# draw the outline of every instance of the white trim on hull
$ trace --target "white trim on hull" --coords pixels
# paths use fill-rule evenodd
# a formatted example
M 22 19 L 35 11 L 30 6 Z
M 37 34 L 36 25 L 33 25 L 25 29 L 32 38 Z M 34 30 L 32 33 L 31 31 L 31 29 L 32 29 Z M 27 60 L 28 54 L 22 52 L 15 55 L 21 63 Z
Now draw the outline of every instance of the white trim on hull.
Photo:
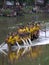
M 49 30 L 47 33 L 48 38 L 47 36 L 45 39 L 45 35 L 43 31 L 42 33 L 41 31 L 40 36 L 38 40 L 37 38 L 38 42 L 36 42 L 32 41 L 34 42 L 30 41 L 30 43 L 31 44 L 27 43 L 23 45 L 19 45 L 19 43 L 17 43 L 17 46 L 13 46 L 13 47 L 16 51 L 17 48 L 18 52 L 19 52 L 20 49 L 24 48 L 24 51 L 26 51 L 26 48 L 28 52 L 28 48 L 35 46 L 45 45 L 49 44 Z M 8 51 L 8 46 L 7 43 L 6 45 L 4 41 L 0 46 L 0 53 L 3 53 L 6 55 L 8 54 L 4 51 Z M 42 37 L 43 37 L 43 38 L 42 39 Z M 5 52 L 6 53 L 4 53 L 4 52 Z

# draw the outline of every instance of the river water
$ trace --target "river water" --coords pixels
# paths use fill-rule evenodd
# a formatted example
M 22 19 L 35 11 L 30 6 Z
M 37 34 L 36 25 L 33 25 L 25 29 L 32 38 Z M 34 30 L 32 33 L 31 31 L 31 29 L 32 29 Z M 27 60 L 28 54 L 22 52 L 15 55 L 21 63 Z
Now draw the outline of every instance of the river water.
M 22 18 L 18 19 L 20 18 L 13 18 L 15 19 L 9 18 L 4 18 L 4 17 L 0 19 L 0 44 L 4 42 L 5 39 L 7 34 L 12 31 L 16 31 L 17 25 L 19 23 L 20 23 L 25 20 L 23 19 L 22 21 Z M 48 65 L 49 61 L 48 63 L 49 59 L 49 45 L 44 46 L 46 45 L 42 46 L 41 45 L 42 51 L 43 54 L 40 56 L 34 61 L 30 60 L 32 61 L 29 60 L 24 61 L 22 60 L 20 64 L 19 63 L 20 62 L 20 60 L 17 65 L 18 65 L 22 64 L 20 65 L 23 65 L 23 62 L 25 62 L 27 63 L 25 64 L 28 65 L 28 62 L 29 61 L 29 65 L 31 62 L 31 65 L 33 64 L 34 65 Z M 33 44 L 37 42 L 38 42 L 48 39 L 49 37 L 49 31 L 47 31 L 46 36 L 48 38 L 45 39 L 45 32 L 40 33 L 40 38 L 37 40 L 33 41 Z M 1 61 L 0 63 L 1 65 L 3 61 L 2 60 L 2 54 L 0 57 Z M 5 58 L 4 65 L 8 65 L 10 64 L 7 64 L 6 60 Z M 21 19 L 21 22 L 20 21 Z M 48 61 L 47 62 L 47 60 L 48 60 Z M 46 62 L 45 63 L 45 61 L 46 61 Z M 26 61 L 27 61 L 27 62 L 26 62 Z

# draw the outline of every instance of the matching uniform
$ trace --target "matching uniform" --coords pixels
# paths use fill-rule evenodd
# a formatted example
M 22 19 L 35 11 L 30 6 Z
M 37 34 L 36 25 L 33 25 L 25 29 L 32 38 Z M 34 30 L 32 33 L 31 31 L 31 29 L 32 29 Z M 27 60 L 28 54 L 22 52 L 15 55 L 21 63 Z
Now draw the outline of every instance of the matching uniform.
M 36 26 L 31 27 L 33 26 L 29 27 L 26 27 L 22 29 L 20 29 L 18 30 L 18 34 L 17 34 L 14 36 L 10 35 L 12 36 L 8 36 L 10 37 L 6 40 L 7 45 L 8 43 L 9 51 L 10 51 L 9 54 L 9 58 L 11 61 L 12 62 L 15 60 L 13 59 L 18 59 L 19 58 L 21 53 L 23 52 L 21 50 L 17 56 L 16 52 L 12 51 L 11 50 L 11 46 L 15 45 L 16 42 L 18 42 L 21 46 L 22 42 L 21 37 L 24 41 L 25 40 L 29 38 L 31 39 L 31 37 L 34 37 L 32 36 L 37 34 L 37 31 L 39 35 L 40 26 L 38 24 L 37 26 L 35 25 Z M 32 47 L 30 50 L 31 50 L 31 53 L 30 53 L 32 57 L 37 57 L 37 54 L 36 53 L 32 51 Z M 20 44 L 20 42 L 21 42 L 21 43 Z
M 22 43 L 19 43 L 23 41 L 20 39 L 22 39 L 26 41 L 26 39 L 30 38 L 31 40 L 31 36 L 32 38 L 34 34 L 36 37 L 39 33 L 40 26 L 38 25 L 34 25 L 34 26 L 22 28 L 20 29 L 18 29 L 18 34 L 17 34 L 14 36 L 9 36 L 8 40 L 7 41 L 8 45 L 14 45 L 17 41 L 20 45 Z

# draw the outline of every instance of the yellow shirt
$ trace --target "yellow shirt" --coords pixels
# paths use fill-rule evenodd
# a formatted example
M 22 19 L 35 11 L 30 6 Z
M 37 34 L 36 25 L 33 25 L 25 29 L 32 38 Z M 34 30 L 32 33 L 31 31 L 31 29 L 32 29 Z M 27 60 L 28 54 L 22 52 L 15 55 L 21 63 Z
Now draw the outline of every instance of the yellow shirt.
M 19 33 L 23 33 L 21 32 L 24 30 L 20 29 L 18 31 Z
M 12 39 L 12 36 L 10 36 L 8 40 L 8 43 L 11 43 Z
M 19 35 L 17 35 L 14 37 L 17 43 L 18 41 L 19 43 L 20 39 Z
M 33 28 L 30 28 L 30 33 L 34 32 L 33 31 Z
M 15 38 L 13 36 L 13 39 L 11 35 L 8 40 L 8 44 L 14 44 L 15 42 Z
M 34 31 L 38 31 L 40 28 L 38 26 L 34 26 L 33 31 L 34 33 Z
M 22 28 L 22 32 L 26 32 L 26 31 L 25 27 L 23 30 Z
M 26 27 L 26 31 L 29 32 L 30 32 L 28 27 Z
M 11 41 L 11 44 L 15 44 L 15 38 L 13 37 Z

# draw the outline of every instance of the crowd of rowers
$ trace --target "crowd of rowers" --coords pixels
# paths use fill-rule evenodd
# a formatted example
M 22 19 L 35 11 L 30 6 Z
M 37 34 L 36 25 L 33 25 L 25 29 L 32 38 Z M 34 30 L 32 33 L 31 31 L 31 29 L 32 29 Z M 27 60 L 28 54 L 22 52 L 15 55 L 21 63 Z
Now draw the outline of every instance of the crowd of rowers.
M 7 36 L 5 40 L 5 43 L 7 43 L 8 44 L 9 52 L 8 52 L 8 57 L 11 63 L 15 62 L 15 60 L 19 59 L 19 58 L 21 58 L 21 56 L 22 56 L 26 54 L 24 53 L 24 49 L 22 49 L 18 52 L 18 50 L 14 50 L 12 48 L 13 45 L 17 45 L 17 41 L 19 45 L 25 44 L 23 43 L 22 38 L 26 42 L 26 39 L 28 41 L 28 37 L 31 40 L 37 39 L 39 37 L 40 23 L 31 23 L 31 24 L 28 24 L 24 26 L 22 24 L 21 26 L 18 26 L 18 29 L 16 30 L 16 32 L 13 32 L 11 33 L 11 32 Z M 32 58 L 32 57 L 37 57 L 37 56 L 39 52 L 36 51 L 40 48 L 34 48 L 34 52 L 32 48 L 30 48 L 30 53 L 27 55 Z M 27 43 L 26 43 L 27 44 Z M 18 52 L 18 53 L 17 53 Z
M 18 42 L 21 46 L 22 42 L 22 38 L 25 42 L 28 38 L 31 40 L 37 39 L 39 36 L 40 25 L 41 24 L 37 23 L 32 24 L 34 23 L 24 26 L 23 25 L 18 27 L 17 31 L 12 33 L 10 32 L 7 36 L 5 40 L 5 42 L 9 45 L 13 45 L 11 46 L 16 45 L 17 45 L 16 42 Z

